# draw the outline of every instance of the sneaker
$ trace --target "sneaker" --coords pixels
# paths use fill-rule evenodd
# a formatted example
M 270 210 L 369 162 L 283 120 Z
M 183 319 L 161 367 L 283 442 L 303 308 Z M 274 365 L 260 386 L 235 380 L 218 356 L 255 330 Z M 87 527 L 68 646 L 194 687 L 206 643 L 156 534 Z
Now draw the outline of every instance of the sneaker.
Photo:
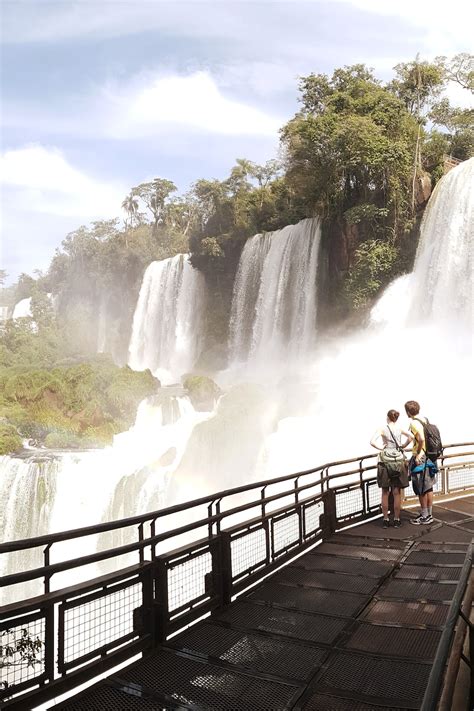
M 428 516 L 424 517 L 420 516 L 418 518 L 414 519 L 413 519 L 409 522 L 414 525 L 425 525 L 433 523 L 433 517 L 428 515 Z
M 400 528 L 401 526 L 401 520 L 399 519 L 394 519 L 394 528 Z
M 382 527 L 385 529 L 388 529 L 389 527 L 389 520 L 385 519 L 384 519 L 382 523 Z

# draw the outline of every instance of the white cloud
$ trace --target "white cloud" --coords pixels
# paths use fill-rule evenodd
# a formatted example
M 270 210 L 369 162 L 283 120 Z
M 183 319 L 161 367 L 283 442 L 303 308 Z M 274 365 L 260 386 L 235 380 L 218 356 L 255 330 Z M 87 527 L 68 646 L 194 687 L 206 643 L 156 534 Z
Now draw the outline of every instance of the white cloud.
M 36 144 L 13 150 L 6 150 L 0 158 L 0 171 L 4 197 L 8 196 L 8 200 L 4 200 L 3 210 L 15 208 L 22 211 L 43 213 L 66 217 L 80 217 L 84 219 L 98 217 L 109 217 L 119 213 L 121 200 L 127 191 L 123 186 L 102 182 L 84 173 L 70 165 L 64 156 L 59 150 Z
M 409 25 L 416 26 L 422 30 L 420 37 L 420 51 L 434 55 L 457 53 L 463 51 L 469 51 L 472 45 L 472 28 L 474 21 L 474 12 L 472 0 L 451 0 L 447 2 L 439 2 L 431 0 L 335 0 L 337 2 L 352 6 L 369 13 L 402 19 Z
M 114 138 L 132 138 L 138 136 L 149 135 L 186 130 L 225 135 L 250 135 L 277 136 L 281 121 L 249 105 L 224 96 L 211 75 L 203 70 L 187 75 L 149 76 L 146 81 L 133 82 L 128 88 L 109 89 L 105 99 L 110 120 L 105 129 Z

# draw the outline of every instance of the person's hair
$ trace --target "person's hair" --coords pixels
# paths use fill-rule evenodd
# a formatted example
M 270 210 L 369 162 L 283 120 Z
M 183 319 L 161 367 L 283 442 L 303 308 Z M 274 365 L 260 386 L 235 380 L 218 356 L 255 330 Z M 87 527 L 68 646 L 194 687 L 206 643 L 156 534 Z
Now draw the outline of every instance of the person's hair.
M 392 409 L 387 412 L 387 417 L 391 422 L 395 423 L 398 419 L 400 413 L 397 411 L 393 409 Z
M 406 412 L 409 416 L 413 417 L 419 414 L 420 410 L 420 406 L 418 402 L 416 401 L 407 401 L 405 404 L 405 408 Z

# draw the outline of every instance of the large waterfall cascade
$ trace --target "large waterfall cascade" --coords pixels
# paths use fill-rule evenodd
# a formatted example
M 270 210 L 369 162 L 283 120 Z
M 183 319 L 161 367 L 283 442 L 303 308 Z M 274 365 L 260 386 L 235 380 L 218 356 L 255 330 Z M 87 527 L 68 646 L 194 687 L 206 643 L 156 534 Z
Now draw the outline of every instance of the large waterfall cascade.
M 405 400 L 418 399 L 424 413 L 439 426 L 446 442 L 472 440 L 472 275 L 469 271 L 474 230 L 472 205 L 474 165 L 473 159 L 456 167 L 440 181 L 426 210 L 414 272 L 392 282 L 374 307 L 367 327 L 342 338 L 318 339 L 318 349 L 314 351 L 319 221 L 307 220 L 269 235 L 256 235 L 244 247 L 234 289 L 230 346 L 230 359 L 253 362 L 272 356 L 281 376 L 261 388 L 232 382 L 213 413 L 197 413 L 187 399 L 179 400 L 175 417 L 164 416 L 163 405 L 141 404 L 134 428 L 116 438 L 113 446 L 104 450 L 58 455 L 57 463 L 41 467 L 35 459 L 3 458 L 0 492 L 3 536 L 13 539 L 143 512 L 222 487 L 224 474 L 226 487 L 303 469 L 369 449 L 369 440 L 390 407 L 402 411 Z M 204 286 L 184 255 L 150 265 L 145 275 L 135 315 L 130 355 L 133 367 L 184 373 L 198 354 Z M 19 518 L 15 502 L 23 500 L 25 514 Z M 449 337 L 447 326 L 456 325 L 457 338 Z M 296 364 L 291 378 L 286 378 L 289 364 Z M 76 552 L 72 546 L 60 556 L 69 557 Z M 306 351 L 309 357 L 298 366 L 299 356 Z
M 180 254 L 170 258 L 150 264 L 145 272 L 134 316 L 129 352 L 129 364 L 133 369 L 142 370 L 148 368 L 164 382 L 176 381 L 185 373 L 192 369 L 202 346 L 202 326 L 206 302 L 206 289 L 203 275 L 191 266 L 188 255 Z
M 242 253 L 234 286 L 230 327 L 230 356 L 232 360 L 268 364 L 269 360 L 280 364 L 286 359 L 294 360 L 309 353 L 315 340 L 317 297 L 317 271 L 321 230 L 319 219 L 307 219 L 272 233 L 258 234 L 248 240 Z

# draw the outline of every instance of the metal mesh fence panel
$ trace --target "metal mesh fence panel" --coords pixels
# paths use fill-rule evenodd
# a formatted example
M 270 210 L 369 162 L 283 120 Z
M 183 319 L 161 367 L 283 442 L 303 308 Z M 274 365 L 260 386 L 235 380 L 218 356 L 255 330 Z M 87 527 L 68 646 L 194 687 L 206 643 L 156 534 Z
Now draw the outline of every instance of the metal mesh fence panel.
M 189 603 L 206 597 L 205 582 L 206 575 L 212 571 L 212 556 L 208 549 L 207 551 L 201 554 L 172 565 L 168 571 L 168 602 L 170 612 L 184 606 Z
M 380 505 L 381 501 L 381 490 L 376 483 L 372 484 L 373 483 L 368 483 L 367 487 L 368 501 L 368 506 L 369 510 L 377 509 Z
M 474 486 L 474 467 L 470 466 L 456 469 L 447 469 L 446 473 L 448 485 L 448 491 L 452 491 L 458 489 L 462 489 Z
M 266 538 L 264 528 L 260 528 L 235 538 L 231 542 L 232 575 L 234 579 L 244 572 L 266 562 Z
M 304 526 L 305 536 L 309 536 L 317 532 L 320 527 L 320 518 L 324 511 L 324 505 L 322 501 L 312 504 L 311 504 L 304 507 Z
M 356 488 L 343 492 L 336 492 L 336 515 L 338 519 L 343 519 L 353 515 L 355 515 L 363 513 L 363 493 L 361 488 Z
M 75 601 L 73 606 L 64 608 L 64 662 L 67 664 L 77 660 L 105 646 L 112 645 L 133 632 L 133 610 L 142 605 L 142 583 L 138 582 L 114 591 L 106 592 L 101 596 L 86 600 L 82 604 Z
M 45 671 L 44 660 L 44 652 L 46 621 L 44 617 L 33 619 L 29 618 L 25 621 L 21 622 L 16 621 L 10 626 L 0 632 L 0 644 L 1 648 L 0 663 L 0 691 L 29 682 L 42 675 Z
M 273 555 L 276 557 L 284 552 L 293 545 L 297 544 L 300 538 L 299 521 L 299 517 L 296 512 L 288 516 L 272 521 L 272 531 Z

